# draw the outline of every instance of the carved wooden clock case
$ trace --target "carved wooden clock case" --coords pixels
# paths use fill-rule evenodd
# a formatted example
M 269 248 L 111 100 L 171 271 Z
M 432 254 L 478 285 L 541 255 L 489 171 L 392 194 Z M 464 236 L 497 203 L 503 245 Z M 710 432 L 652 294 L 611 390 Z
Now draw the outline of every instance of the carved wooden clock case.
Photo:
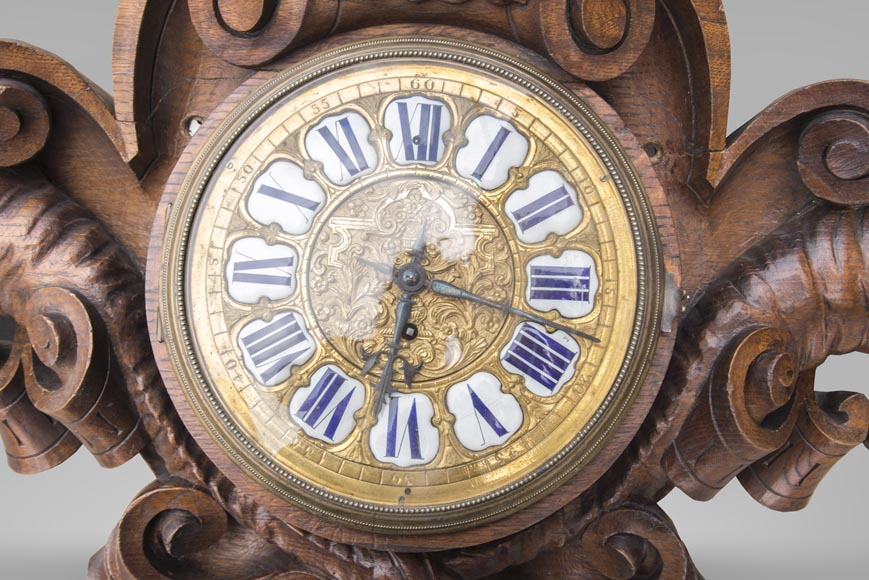
M 88 577 L 109 579 L 548 578 L 701 578 L 659 501 L 676 486 L 694 499 L 709 500 L 735 478 L 762 505 L 781 511 L 801 509 L 834 463 L 869 436 L 869 401 L 861 394 L 814 392 L 814 369 L 830 355 L 867 349 L 865 205 L 869 199 L 869 83 L 853 80 L 816 84 L 782 97 L 727 140 L 729 41 L 721 0 L 186 0 L 120 1 L 114 47 L 114 102 L 67 65 L 36 47 L 0 42 L 0 312 L 14 323 L 14 335 L 0 353 L 0 433 L 11 469 L 28 474 L 53 468 L 84 446 L 104 466 L 114 468 L 141 453 L 155 474 L 90 563 Z

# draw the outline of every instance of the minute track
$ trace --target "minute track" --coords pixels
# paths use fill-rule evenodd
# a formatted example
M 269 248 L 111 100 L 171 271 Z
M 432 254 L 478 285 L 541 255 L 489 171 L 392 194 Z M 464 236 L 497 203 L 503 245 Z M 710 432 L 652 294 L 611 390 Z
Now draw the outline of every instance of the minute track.
M 558 109 L 511 78 L 470 62 L 441 61 L 426 52 L 357 64 L 281 98 L 240 135 L 237 146 L 216 166 L 191 225 L 189 321 L 207 308 L 218 334 L 195 322 L 193 342 L 207 350 L 233 348 L 242 325 L 287 309 L 297 312 L 310 331 L 317 350 L 283 377 L 266 384 L 244 369 L 227 380 L 233 360 L 208 361 L 215 397 L 229 417 L 240 417 L 244 432 L 226 440 L 263 453 L 248 459 L 254 470 L 284 497 L 303 496 L 319 513 L 346 516 L 350 526 L 387 534 L 406 529 L 418 534 L 466 527 L 482 514 L 486 522 L 548 493 L 549 473 L 559 478 L 582 467 L 603 441 L 587 439 L 633 385 L 632 327 L 646 320 L 638 315 L 641 276 L 629 205 L 618 188 L 631 180 L 609 172 L 609 159 L 597 156 L 597 144 Z M 194 282 L 217 270 L 226 277 L 228 247 L 246 237 L 263 240 L 249 258 L 263 260 L 282 257 L 270 249 L 280 244 L 294 248 L 297 260 L 296 288 L 289 294 L 243 304 L 206 293 Z M 320 205 L 305 222 L 289 203 L 257 192 L 267 171 L 280 172 L 280 184 Z M 339 121 L 349 119 L 369 167 L 351 176 L 317 130 L 327 127 L 352 160 L 353 144 Z M 438 160 L 415 149 L 410 160 L 404 140 L 437 143 Z M 502 128 L 511 133 L 487 162 L 486 153 Z M 440 125 L 422 115 L 436 104 L 443 108 Z M 406 103 L 409 132 L 401 133 L 402 103 Z M 410 247 L 426 225 L 426 246 Z M 330 370 L 345 380 L 323 383 Z M 302 404 L 316 394 L 318 402 L 308 408 Z M 540 280 L 531 287 L 532 265 Z

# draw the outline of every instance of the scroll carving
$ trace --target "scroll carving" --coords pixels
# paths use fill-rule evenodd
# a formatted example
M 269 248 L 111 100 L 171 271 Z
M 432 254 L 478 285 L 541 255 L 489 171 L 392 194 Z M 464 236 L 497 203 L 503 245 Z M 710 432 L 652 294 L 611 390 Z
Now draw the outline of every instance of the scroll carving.
M 605 578 L 614 580 L 647 579 L 702 580 L 696 569 L 684 544 L 676 532 L 673 524 L 659 508 L 651 506 L 635 506 L 627 505 L 605 512 L 592 522 L 582 535 L 582 548 L 590 569 L 599 571 Z
M 787 443 L 774 453 L 753 465 L 739 475 L 742 484 L 757 501 L 770 508 L 780 511 L 795 511 L 805 507 L 822 480 L 843 456 L 856 447 L 864 443 L 869 432 L 869 400 L 862 394 L 843 392 L 817 393 L 805 403 L 793 432 Z
M 89 567 L 89 578 L 96 580 L 199 580 L 205 578 L 217 580 L 351 580 L 363 578 L 393 580 L 412 578 L 423 580 L 435 578 L 424 557 L 360 551 L 334 543 L 299 541 L 291 551 L 267 541 L 229 517 L 222 506 L 208 490 L 195 487 L 183 480 L 168 479 L 152 483 L 130 504 L 104 548 L 92 558 Z
M 869 319 L 864 309 L 869 271 L 869 221 L 866 209 L 834 209 L 818 207 L 788 224 L 736 261 L 698 300 L 684 322 L 668 376 L 669 385 L 687 387 L 679 396 L 690 397 L 691 388 L 699 388 L 699 400 L 662 461 L 664 469 L 679 488 L 695 499 L 709 499 L 738 473 L 755 464 L 740 480 L 758 501 L 776 509 L 794 509 L 805 505 L 820 480 L 840 456 L 866 439 L 865 404 L 860 397 L 844 394 L 812 397 L 813 375 L 809 372 L 831 355 L 869 349 Z
M 828 201 L 843 205 L 859 205 L 869 203 L 869 116 L 848 111 L 821 115 L 808 125 L 799 138 L 798 166 L 803 182 L 817 196 Z
M 209 495 L 191 488 L 167 486 L 153 486 L 147 489 L 130 505 L 112 534 L 106 548 L 91 560 L 89 576 L 117 580 L 144 578 L 160 580 L 169 578 L 167 566 L 171 568 L 171 562 L 212 545 L 223 536 L 227 528 L 226 514 Z
M 619 76 L 634 64 L 648 43 L 655 20 L 655 0 L 568 0 L 566 7 L 564 0 L 541 0 L 538 4 L 540 24 L 540 38 L 552 58 L 561 66 L 578 78 L 590 81 L 606 81 Z M 564 17 L 565 7 L 569 18 Z
M 91 316 L 81 298 L 72 291 L 57 287 L 41 287 L 30 296 L 23 323 L 33 348 L 25 349 L 23 357 L 27 393 L 37 409 L 62 423 L 81 441 L 103 467 L 114 467 L 122 464 L 141 450 L 147 442 L 147 437 L 125 391 L 123 382 L 105 332 Z
M 338 0 L 305 0 L 294 2 L 277 2 L 273 0 L 260 0 L 252 2 L 245 0 L 190 0 L 189 5 L 192 21 L 201 39 L 211 51 L 227 62 L 240 66 L 253 67 L 263 65 L 277 58 L 292 46 L 326 33 L 332 27 L 338 12 Z
M 394 7 L 380 6 L 374 10 L 385 10 L 386 20 L 370 21 L 369 6 L 348 4 L 339 8 L 339 0 L 308 0 L 296 2 L 221 0 L 190 0 L 190 14 L 198 34 L 208 48 L 226 62 L 244 67 L 260 67 L 278 58 L 290 48 L 324 36 L 334 29 L 349 30 L 391 21 L 403 13 L 405 21 L 451 24 L 455 22 L 455 10 L 445 11 L 441 5 L 486 5 L 467 8 L 473 19 L 488 14 L 488 23 L 502 21 L 498 26 L 501 32 L 546 53 L 562 67 L 578 78 L 591 81 L 605 81 L 619 76 L 634 64 L 648 43 L 655 20 L 655 0 L 485 0 L 393 0 Z M 408 4 L 420 5 L 415 12 L 408 11 Z
M 80 448 L 81 444 L 63 425 L 37 410 L 27 395 L 25 388 L 24 374 L 21 363 L 24 350 L 29 347 L 23 331 L 19 328 L 13 341 L 6 352 L 2 353 L 5 357 L 0 368 L 0 439 L 5 447 L 8 465 L 17 473 L 32 474 L 51 469 L 66 460 Z
M 733 138 L 722 156 L 720 170 L 712 184 L 718 187 L 718 194 L 728 190 L 725 178 L 733 174 L 738 167 L 751 159 L 752 154 L 769 142 L 774 142 L 791 131 L 796 131 L 796 143 L 798 175 L 803 184 L 814 196 L 837 204 L 854 206 L 867 203 L 868 181 L 867 153 L 869 146 L 869 92 L 867 82 L 859 80 L 834 80 L 807 86 L 788 94 L 772 104 L 743 127 Z M 778 169 L 772 167 L 770 177 L 777 177 Z
M 0 80 L 0 167 L 11 167 L 30 160 L 41 151 L 47 141 L 50 130 L 50 122 L 48 108 L 43 98 L 34 90 L 26 84 L 12 80 Z
M 711 499 L 744 468 L 784 445 L 793 429 L 803 394 L 796 388 L 796 374 L 790 345 L 794 340 L 784 332 L 769 328 L 752 329 L 734 340 L 735 345 L 726 349 L 732 351 L 719 359 L 691 417 L 682 429 L 675 443 L 664 456 L 663 465 L 673 482 L 696 500 Z
M 127 392 L 126 383 L 105 324 L 116 324 L 112 309 L 130 307 L 130 300 L 143 299 L 131 261 L 92 218 L 55 188 L 37 178 L 13 178 L 0 178 L 0 277 L 5 287 L 0 296 L 0 311 L 17 321 L 17 337 L 2 369 L 4 384 L 1 392 L 8 458 L 13 469 L 28 473 L 50 468 L 69 457 L 83 442 L 102 465 L 109 467 L 120 465 L 139 453 L 149 441 Z
M 557 532 L 559 540 L 541 535 L 545 528 L 548 534 L 555 532 L 549 525 L 541 525 L 520 535 L 510 549 L 489 547 L 486 560 L 479 553 L 474 571 L 488 570 L 492 575 L 485 576 L 486 580 L 541 580 L 555 578 L 564 580 L 702 580 L 686 548 L 672 522 L 658 506 L 627 502 L 606 508 L 588 511 L 571 522 L 561 521 L 568 525 Z M 524 543 L 526 550 L 549 544 L 548 548 L 533 554 L 523 553 L 526 563 L 510 568 L 498 567 L 508 555 L 513 556 L 520 548 L 516 543 Z M 470 556 L 466 551 L 461 555 L 448 555 L 449 559 L 462 578 L 479 577 L 475 574 L 462 573 L 461 556 Z M 497 567 L 497 572 L 490 570 Z

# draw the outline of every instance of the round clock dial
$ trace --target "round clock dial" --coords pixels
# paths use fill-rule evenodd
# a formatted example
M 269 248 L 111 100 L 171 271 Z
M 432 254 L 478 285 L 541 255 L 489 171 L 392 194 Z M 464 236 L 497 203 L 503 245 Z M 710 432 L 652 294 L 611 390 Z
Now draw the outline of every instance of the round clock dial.
M 395 39 L 344 48 L 284 73 L 251 94 L 211 135 L 174 201 L 166 233 L 161 311 L 174 366 L 197 416 L 233 462 L 289 503 L 342 525 L 383 533 L 423 533 L 463 528 L 503 516 L 543 496 L 583 466 L 603 444 L 636 393 L 655 340 L 662 275 L 655 227 L 640 183 L 615 141 L 580 100 L 534 72 L 486 49 L 431 39 Z

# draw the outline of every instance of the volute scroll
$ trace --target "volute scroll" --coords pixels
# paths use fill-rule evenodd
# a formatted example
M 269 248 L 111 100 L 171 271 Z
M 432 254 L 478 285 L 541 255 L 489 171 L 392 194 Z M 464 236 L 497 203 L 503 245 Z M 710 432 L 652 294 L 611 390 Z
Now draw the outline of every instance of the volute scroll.
M 808 398 L 800 411 L 798 422 L 787 443 L 769 456 L 755 463 L 739 475 L 740 481 L 753 498 L 768 508 L 780 511 L 793 511 L 805 508 L 822 480 L 843 457 L 854 448 L 866 443 L 869 432 L 869 400 L 862 394 L 850 392 L 838 392 L 826 393 L 819 392 Z
M 789 510 L 804 508 L 818 484 L 843 455 L 867 439 L 867 398 L 853 393 L 814 393 L 814 369 L 830 355 L 867 350 L 866 280 L 869 275 L 869 220 L 865 209 L 840 209 L 820 206 L 785 226 L 742 256 L 697 299 L 684 324 L 666 382 L 697 402 L 693 409 L 681 408 L 686 417 L 673 423 L 678 434 L 662 457 L 662 467 L 674 484 L 695 499 L 709 500 L 736 476 L 756 500 L 772 509 Z
M 48 105 L 40 94 L 28 85 L 19 81 L 0 79 L 0 168 L 14 166 L 29 161 L 41 151 L 47 142 L 51 127 Z
M 558 64 L 580 79 L 591 81 L 606 81 L 618 77 L 634 64 L 648 43 L 654 23 L 656 8 L 654 0 L 568 0 L 566 8 L 563 0 L 543 0 L 540 4 L 541 37 L 546 44 L 548 52 Z M 562 18 L 565 8 L 569 18 Z M 572 43 L 566 40 L 577 39 Z
M 140 419 L 124 393 L 124 383 L 104 330 L 97 325 L 81 298 L 71 291 L 57 287 L 42 287 L 34 292 L 29 302 L 23 323 L 33 348 L 25 350 L 23 358 L 27 392 L 37 409 L 65 425 L 88 449 L 103 467 L 114 467 L 125 463 L 140 452 L 148 440 Z
M 30 474 L 53 468 L 83 447 L 104 467 L 115 467 L 141 453 L 157 478 L 134 499 L 87 573 L 95 580 L 169 579 L 180 580 L 482 579 L 495 580 L 702 580 L 686 546 L 658 502 L 675 487 L 695 499 L 709 500 L 736 479 L 758 503 L 781 512 L 802 509 L 845 453 L 869 442 L 869 398 L 853 392 L 816 393 L 813 370 L 831 355 L 869 349 L 869 82 L 843 79 L 805 87 L 779 100 L 726 139 L 730 70 L 729 37 L 720 0 L 120 0 L 114 48 L 114 100 L 63 61 L 26 44 L 0 40 L 0 314 L 14 320 L 14 337 L 0 344 L 0 438 L 12 470 Z M 197 427 L 174 406 L 158 367 L 166 349 L 144 296 L 159 291 L 142 273 L 160 269 L 158 242 L 149 243 L 150 224 L 168 214 L 157 201 L 217 118 L 232 111 L 238 92 L 339 43 L 424 33 L 483 45 L 483 36 L 510 45 L 531 68 L 540 67 L 584 99 L 611 106 L 600 119 L 630 153 L 653 205 L 667 208 L 655 223 L 681 273 L 672 306 L 679 324 L 661 331 L 651 371 L 661 391 L 643 393 L 604 470 L 552 514 L 536 506 L 505 516 L 524 523 L 493 542 L 481 526 L 468 527 L 466 548 L 427 552 L 412 536 L 399 554 L 334 531 L 339 525 L 325 518 L 310 528 L 296 527 L 265 506 L 268 492 L 244 493 L 193 438 Z M 196 135 L 189 124 L 191 118 L 206 122 Z
M 797 164 L 804 183 L 817 197 L 841 205 L 857 206 L 869 203 L 869 111 L 856 112 L 845 110 L 822 115 L 815 119 L 805 128 L 800 137 Z

